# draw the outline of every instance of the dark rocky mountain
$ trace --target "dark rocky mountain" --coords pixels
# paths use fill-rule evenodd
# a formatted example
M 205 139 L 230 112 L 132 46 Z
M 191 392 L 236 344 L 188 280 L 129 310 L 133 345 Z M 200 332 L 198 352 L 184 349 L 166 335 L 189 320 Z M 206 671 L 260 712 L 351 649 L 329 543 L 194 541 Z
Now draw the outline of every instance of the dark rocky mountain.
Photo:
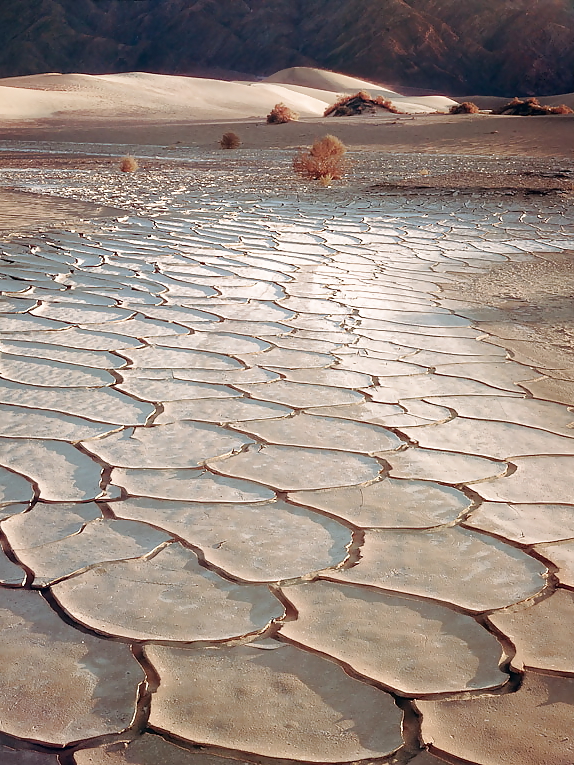
M 260 77 L 291 66 L 313 66 L 330 69 L 396 86 L 432 89 L 453 94 L 478 93 L 509 96 L 574 92 L 574 0 L 0 0 L 0 77 L 55 71 L 97 73 L 140 70 L 162 73 L 224 76 L 228 72 L 246 72 Z

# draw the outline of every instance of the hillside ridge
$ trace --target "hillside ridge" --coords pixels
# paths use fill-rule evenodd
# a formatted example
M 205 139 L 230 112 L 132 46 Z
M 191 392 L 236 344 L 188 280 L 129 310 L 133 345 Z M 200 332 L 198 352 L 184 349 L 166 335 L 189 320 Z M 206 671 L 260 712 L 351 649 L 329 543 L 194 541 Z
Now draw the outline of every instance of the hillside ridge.
M 574 0 L 216 0 L 5 0 L 0 9 L 0 77 L 52 72 L 104 73 L 134 71 L 241 78 L 241 72 L 260 77 L 288 67 L 307 66 L 334 70 L 393 86 L 433 89 L 455 95 L 471 93 L 506 96 L 574 92 Z

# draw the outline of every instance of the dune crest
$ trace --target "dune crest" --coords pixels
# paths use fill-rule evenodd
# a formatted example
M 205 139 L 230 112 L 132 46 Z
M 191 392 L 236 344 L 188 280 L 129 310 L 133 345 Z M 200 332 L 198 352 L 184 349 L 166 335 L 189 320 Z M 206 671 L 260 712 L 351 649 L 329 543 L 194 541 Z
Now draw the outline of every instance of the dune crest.
M 335 72 L 309 67 L 292 67 L 281 70 L 266 78 L 262 81 L 279 83 L 285 85 L 294 85 L 307 87 L 335 93 L 351 93 L 361 89 L 372 91 L 378 95 L 384 95 L 389 98 L 400 95 L 399 93 L 383 86 L 372 82 Z
M 368 89 L 373 94 L 390 98 L 404 113 L 423 113 L 431 111 L 447 111 L 454 101 L 443 96 L 406 97 L 378 85 L 337 73 L 302 67 L 280 71 L 259 83 L 233 82 L 203 78 L 135 72 L 105 75 L 67 74 L 50 73 L 0 79 L 0 118 L 8 120 L 23 120 L 69 116 L 82 117 L 147 118 L 173 120 L 212 120 L 264 118 L 276 103 L 282 102 L 305 118 L 322 117 L 326 108 L 334 102 L 338 94 Z

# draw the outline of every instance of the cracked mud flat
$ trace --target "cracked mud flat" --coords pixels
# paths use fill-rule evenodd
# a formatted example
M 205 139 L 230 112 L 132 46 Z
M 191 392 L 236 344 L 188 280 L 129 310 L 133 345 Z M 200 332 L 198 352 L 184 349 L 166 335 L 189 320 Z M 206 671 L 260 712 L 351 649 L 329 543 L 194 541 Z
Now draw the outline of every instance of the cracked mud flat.
M 563 197 L 372 193 L 273 186 L 272 169 L 264 164 L 258 194 L 256 177 L 239 172 L 197 178 L 196 170 L 122 177 L 92 170 L 76 176 L 61 170 L 5 172 L 5 183 L 56 196 L 63 215 L 109 215 L 40 234 L 4 237 L 0 267 L 0 611 L 0 761 L 9 765 L 219 765 L 238 763 L 464 762 L 479 765 L 569 765 L 574 762 L 574 499 L 574 402 L 553 394 L 552 382 L 570 380 L 567 353 L 559 366 L 507 350 L 500 315 L 469 309 L 470 296 L 455 293 L 462 274 L 479 281 L 494 264 L 530 268 L 536 252 L 566 259 L 574 241 L 572 203 Z M 101 205 L 126 208 L 115 220 Z

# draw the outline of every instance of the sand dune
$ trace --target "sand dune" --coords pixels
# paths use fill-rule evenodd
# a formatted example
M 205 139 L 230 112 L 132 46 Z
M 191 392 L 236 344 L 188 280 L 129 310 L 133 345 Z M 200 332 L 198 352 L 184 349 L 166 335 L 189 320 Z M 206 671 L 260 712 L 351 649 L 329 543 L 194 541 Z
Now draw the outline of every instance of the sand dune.
M 308 67 L 293 67 L 281 70 L 268 77 L 264 81 L 291 85 L 295 85 L 327 91 L 334 93 L 353 93 L 363 89 L 391 98 L 400 94 L 390 89 L 372 82 L 334 72 Z
M 474 95 L 476 96 L 457 97 L 457 102 L 468 101 L 473 102 L 482 109 L 495 109 L 507 103 L 511 99 L 502 97 Z M 574 109 L 574 93 L 567 93 L 553 96 L 541 96 L 537 98 L 541 104 L 555 106 L 564 104 Z
M 274 82 L 279 83 L 283 86 L 311 93 L 310 89 L 321 94 L 316 96 L 332 103 L 334 99 L 332 95 L 343 94 L 352 94 L 362 90 L 369 92 L 374 97 L 380 95 L 390 100 L 401 110 L 409 114 L 424 113 L 439 111 L 447 112 L 455 101 L 444 96 L 405 96 L 382 85 L 334 72 L 306 67 L 294 67 L 282 70 L 267 78 L 263 82 Z
M 380 95 L 392 101 L 399 110 L 407 114 L 446 113 L 456 101 L 443 95 L 405 96 L 380 85 L 338 73 L 303 67 L 282 70 L 260 82 L 232 82 L 203 78 L 154 74 L 139 72 L 104 75 L 66 74 L 51 73 L 0 79 L 0 119 L 7 122 L 46 119 L 89 118 L 164 122 L 260 119 L 265 117 L 276 103 L 281 101 L 307 119 L 322 117 L 326 108 L 340 95 L 366 90 L 373 96 Z M 476 96 L 464 100 L 473 100 L 483 109 L 494 108 L 508 99 Z M 540 98 L 542 103 L 556 104 L 565 103 L 574 107 L 574 93 Z
M 9 119 L 23 119 L 70 115 L 78 116 L 133 117 L 212 119 L 259 117 L 267 114 L 275 103 L 282 101 L 306 116 L 322 115 L 326 105 L 324 101 L 305 94 L 299 94 L 271 83 L 248 84 L 198 78 L 140 73 L 106 75 L 48 74 L 0 80 L 0 116 Z
M 5 120 L 25 120 L 51 116 L 59 112 L 66 111 L 66 107 L 70 106 L 71 100 L 66 93 L 28 90 L 0 85 L 0 117 Z M 88 95 L 77 95 L 73 101 L 75 110 L 89 109 L 93 101 Z
M 551 105 L 559 105 L 564 104 L 570 107 L 570 108 L 574 108 L 574 93 L 560 94 L 562 95 L 540 97 L 539 99 L 542 104 Z
M 0 118 L 7 120 L 23 120 L 69 116 L 82 117 L 203 120 L 259 118 L 265 117 L 276 103 L 281 102 L 308 118 L 322 116 L 326 107 L 334 102 L 337 95 L 367 89 L 374 95 L 382 95 L 390 99 L 403 111 L 410 114 L 447 110 L 454 101 L 441 96 L 405 97 L 377 85 L 336 73 L 307 68 L 296 68 L 282 71 L 261 82 L 252 83 L 223 81 L 210 79 L 134 72 L 125 74 L 97 75 L 53 73 L 10 78 L 0 80 Z

